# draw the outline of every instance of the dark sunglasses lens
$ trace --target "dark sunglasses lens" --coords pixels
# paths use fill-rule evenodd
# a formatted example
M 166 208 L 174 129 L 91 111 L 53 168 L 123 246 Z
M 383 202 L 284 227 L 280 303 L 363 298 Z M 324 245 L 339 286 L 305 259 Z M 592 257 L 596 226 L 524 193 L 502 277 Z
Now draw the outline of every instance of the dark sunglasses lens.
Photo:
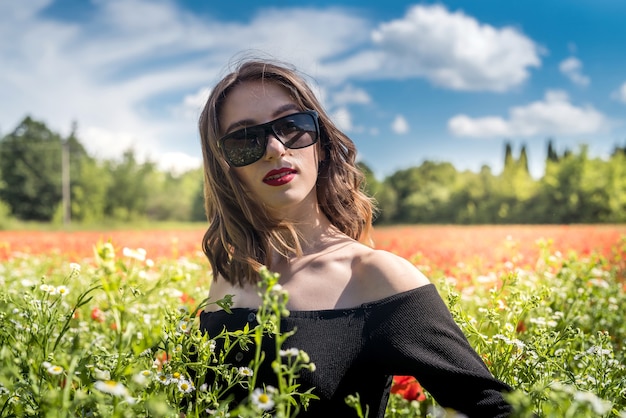
M 242 167 L 253 163 L 263 157 L 267 143 L 267 136 L 272 133 L 288 148 L 295 149 L 307 147 L 317 142 L 319 136 L 315 114 L 309 113 L 297 113 L 276 120 L 272 122 L 239 130 L 225 137 L 222 141 L 222 145 L 226 158 L 233 167 Z
M 223 142 L 223 146 L 226 157 L 232 166 L 239 167 L 251 164 L 261 158 L 265 151 L 264 130 L 247 129 L 243 129 L 226 138 Z
M 315 120 L 313 115 L 306 113 L 298 113 L 277 120 L 272 126 L 273 130 L 284 145 L 289 148 L 294 149 L 307 147 L 317 142 L 317 130 Z

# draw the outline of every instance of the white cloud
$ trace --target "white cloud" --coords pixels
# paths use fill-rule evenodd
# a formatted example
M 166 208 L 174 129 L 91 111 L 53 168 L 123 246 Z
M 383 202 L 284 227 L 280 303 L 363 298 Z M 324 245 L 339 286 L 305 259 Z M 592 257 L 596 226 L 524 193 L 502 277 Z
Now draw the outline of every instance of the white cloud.
M 64 135 L 68 134 L 74 120 L 78 122 L 80 140 L 92 154 L 107 158 L 118 156 L 131 146 L 138 155 L 148 154 L 167 165 L 186 160 L 180 156 L 172 159 L 166 155 L 172 152 L 184 152 L 191 156 L 199 154 L 196 119 L 211 84 L 227 69 L 226 65 L 236 52 L 248 49 L 261 49 L 277 58 L 287 58 L 301 69 L 324 78 L 325 68 L 319 64 L 323 59 L 340 54 L 369 38 L 367 22 L 356 14 L 336 9 L 270 9 L 243 23 L 217 21 L 206 15 L 201 18 L 184 11 L 172 1 L 116 0 L 88 3 L 94 12 L 80 21 L 54 20 L 41 14 L 52 1 L 34 0 L 26 2 L 0 2 L 0 92 L 12 100 L 0 100 L 0 128 L 3 133 L 12 129 L 28 114 Z M 318 25 L 302 25 L 306 22 L 324 21 L 328 26 L 321 32 Z M 355 91 L 354 100 L 362 100 L 364 92 Z
M 408 123 L 405 118 L 401 115 L 397 115 L 394 119 L 392 123 L 391 128 L 393 132 L 400 135 L 405 134 L 409 132 L 409 127 Z
M 575 84 L 582 86 L 587 86 L 590 82 L 590 78 L 582 74 L 582 62 L 574 57 L 569 57 L 560 63 L 559 70 Z
M 332 120 L 336 125 L 339 129 L 345 132 L 349 132 L 353 130 L 352 118 L 350 113 L 347 108 L 341 107 L 332 112 L 330 116 Z
M 501 137 L 511 135 L 510 123 L 500 117 L 492 116 L 477 118 L 472 118 L 466 115 L 461 114 L 453 117 L 448 122 L 448 128 L 454 135 L 477 138 L 489 137 Z
M 612 97 L 613 98 L 623 103 L 626 103 L 626 82 L 624 82 L 617 90 L 613 92 Z
M 159 162 L 159 169 L 171 171 L 179 174 L 190 169 L 198 168 L 202 166 L 202 158 L 198 157 L 193 157 L 181 152 L 165 152 L 160 155 Z
M 351 85 L 346 85 L 343 89 L 336 92 L 332 93 L 332 104 L 340 106 L 350 104 L 369 104 L 372 100 L 368 93 L 364 90 L 360 88 L 356 88 Z
M 565 92 L 559 91 L 548 91 L 542 101 L 533 102 L 525 106 L 514 107 L 510 109 L 508 119 L 497 116 L 490 116 L 478 118 L 472 118 L 466 115 L 458 115 L 448 120 L 448 128 L 450 132 L 457 136 L 480 138 L 501 137 L 528 137 L 542 135 L 578 135 L 596 133 L 609 128 L 609 122 L 606 117 L 591 106 L 577 107 L 570 103 L 569 98 Z
M 191 167 L 200 153 L 196 120 L 211 85 L 228 70 L 227 64 L 238 50 L 262 50 L 271 56 L 289 61 L 312 77 L 314 90 L 323 92 L 337 124 L 346 131 L 378 133 L 378 127 L 356 127 L 347 105 L 368 104 L 374 100 L 367 91 L 345 82 L 354 79 L 372 79 L 425 78 L 442 87 L 460 90 L 507 91 L 527 80 L 532 69 L 540 66 L 541 47 L 516 28 L 491 26 L 461 12 L 450 12 L 442 6 L 415 5 L 400 19 L 383 23 L 378 26 L 354 10 L 331 7 L 323 9 L 274 7 L 262 9 L 248 21 L 219 21 L 208 15 L 191 15 L 173 1 L 117 0 L 84 2 L 93 11 L 80 20 L 56 20 L 41 13 L 52 0 L 0 1 L 0 93 L 0 114 L 0 128 L 3 133 L 16 126 L 26 114 L 43 121 L 52 129 L 64 134 L 68 134 L 73 121 L 77 121 L 79 137 L 89 151 L 100 157 L 113 158 L 132 146 L 138 155 L 157 160 L 161 166 Z M 464 131 L 485 132 L 489 121 L 466 118 Z M 491 127 L 498 131 L 512 131 L 512 121 L 494 117 L 505 128 Z M 397 123 L 401 130 L 409 128 L 402 118 Z M 314 22 L 324 22 L 323 30 Z
M 135 137 L 134 135 L 127 132 L 116 131 L 109 129 L 105 129 L 98 126 L 83 126 L 79 124 L 77 134 L 77 136 L 86 148 L 95 151 L 98 158 L 114 158 L 121 155 L 123 151 L 130 149 L 137 151 L 139 147 L 139 154 L 147 147 L 144 146 L 138 147 L 140 138 Z M 145 155 L 137 155 L 139 161 L 143 161 L 147 156 Z
M 246 26 L 238 28 L 228 35 L 237 38 L 237 48 L 248 45 L 253 48 L 260 48 L 289 61 L 308 72 L 315 71 L 317 74 L 320 63 L 367 41 L 368 37 L 369 23 L 353 11 L 344 10 L 337 8 L 318 9 L 310 8 L 297 8 L 287 9 L 270 8 L 264 9 Z M 319 30 L 321 26 L 313 22 L 324 22 L 323 30 Z
M 3 64 L 0 74 L 0 90 L 10 94 L 11 100 L 0 100 L 0 126 L 15 127 L 26 114 L 43 121 L 52 129 L 64 135 L 68 133 L 73 121 L 78 121 L 79 137 L 89 151 L 101 157 L 109 158 L 118 156 L 131 146 L 140 154 L 158 154 L 167 148 L 168 133 L 173 127 L 180 128 L 182 122 L 163 114 L 168 108 L 160 109 L 157 115 L 148 110 L 150 100 L 155 97 L 205 82 L 212 68 L 185 63 L 149 66 L 141 61 L 146 58 L 158 59 L 189 50 L 194 43 L 185 39 L 198 29 L 198 23 L 165 3 L 107 1 L 93 4 L 99 8 L 90 22 L 69 23 L 42 18 L 39 14 L 50 2 L 22 2 L 0 14 L 0 27 L 12 34 L 10 43 L 4 36 L 0 42 L 0 60 Z M 190 125 L 186 130 L 178 131 L 178 138 L 187 134 L 195 141 L 195 125 Z M 133 27 L 139 21 L 127 21 L 136 18 L 143 22 L 140 31 Z M 125 7 L 134 6 L 132 14 Z
M 183 97 L 182 103 L 177 105 L 172 108 L 172 112 L 189 121 L 197 121 L 206 103 L 211 92 L 211 89 L 206 87 L 202 87 L 194 93 L 188 94 Z
M 441 5 L 420 5 L 410 8 L 404 18 L 381 24 L 371 37 L 380 50 L 380 56 L 376 58 L 381 64 L 386 75 L 399 78 L 418 77 L 425 77 L 437 85 L 456 90 L 469 90 L 506 91 L 525 81 L 529 75 L 529 68 L 541 66 L 540 57 L 541 49 L 529 38 L 512 27 L 497 28 L 479 22 L 461 11 L 451 12 Z

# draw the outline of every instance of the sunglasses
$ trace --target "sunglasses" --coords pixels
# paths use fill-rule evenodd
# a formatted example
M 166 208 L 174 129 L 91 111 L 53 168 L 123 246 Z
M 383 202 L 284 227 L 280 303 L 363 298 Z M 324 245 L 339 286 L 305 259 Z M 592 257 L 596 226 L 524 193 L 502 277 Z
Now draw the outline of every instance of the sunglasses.
M 311 146 L 319 140 L 320 133 L 317 111 L 309 110 L 282 117 L 266 123 L 243 128 L 228 134 L 218 140 L 218 146 L 223 152 L 225 158 L 231 167 L 242 167 L 253 163 L 261 159 L 266 151 L 269 135 L 273 134 L 285 147 L 292 149 L 299 149 Z

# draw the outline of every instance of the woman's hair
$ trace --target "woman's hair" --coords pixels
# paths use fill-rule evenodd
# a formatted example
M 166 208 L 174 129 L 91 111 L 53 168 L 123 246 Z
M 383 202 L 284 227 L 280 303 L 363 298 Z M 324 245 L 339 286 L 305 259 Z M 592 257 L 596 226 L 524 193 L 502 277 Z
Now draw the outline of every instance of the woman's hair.
M 270 253 L 274 250 L 282 254 L 301 254 L 300 239 L 293 224 L 281 219 L 275 219 L 254 199 L 248 194 L 230 166 L 226 162 L 217 146 L 217 141 L 224 133 L 219 123 L 222 107 L 232 89 L 242 83 L 253 81 L 271 82 L 286 89 L 301 109 L 315 110 L 319 113 L 320 141 L 324 160 L 320 163 L 317 182 L 317 197 L 321 209 L 335 227 L 354 240 L 369 241 L 374 207 L 373 202 L 363 191 L 365 177 L 355 164 L 356 150 L 354 143 L 334 125 L 308 85 L 293 67 L 273 61 L 248 59 L 241 62 L 234 71 L 227 75 L 214 87 L 200 116 L 199 124 L 204 164 L 204 186 L 205 208 L 209 226 L 202 240 L 202 247 L 211 265 L 214 277 L 220 275 L 229 282 L 239 285 L 256 282 L 259 268 L 264 265 L 271 269 Z

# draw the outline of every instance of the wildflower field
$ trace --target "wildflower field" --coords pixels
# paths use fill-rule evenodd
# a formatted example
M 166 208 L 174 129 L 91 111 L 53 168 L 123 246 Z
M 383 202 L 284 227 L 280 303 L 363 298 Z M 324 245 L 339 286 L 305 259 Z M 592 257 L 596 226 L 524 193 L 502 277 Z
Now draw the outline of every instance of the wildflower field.
M 296 347 L 283 347 L 279 324 L 288 296 L 281 291 L 275 275 L 264 270 L 259 290 L 264 300 L 257 313 L 258 327 L 210 336 L 199 334 L 197 312 L 206 303 L 217 303 L 228 309 L 229 300 L 205 301 L 211 278 L 208 263 L 200 251 L 203 228 L 172 230 L 47 232 L 0 230 L 0 417 L 50 417 L 83 416 L 102 417 L 295 416 L 307 403 L 316 401 L 314 393 L 302 392 L 296 383 L 301 369 L 315 369 L 314 360 Z M 506 396 L 518 417 L 626 417 L 626 225 L 514 226 L 402 226 L 377 228 L 373 237 L 377 247 L 402 255 L 424 271 L 436 285 L 465 334 L 495 375 L 518 390 Z M 412 377 L 395 376 L 387 417 L 434 417 L 446 414 Z M 263 353 L 257 353 L 249 367 L 234 368 L 223 362 L 224 354 L 214 348 L 253 347 L 270 333 L 276 342 L 278 387 L 268 387 L 255 381 Z M 239 384 L 249 391 L 248 401 L 238 405 L 229 404 L 228 389 Z M 345 401 L 354 406 L 355 416 L 367 417 L 367 409 L 356 394 Z M 217 377 L 205 383 L 206 373 Z

